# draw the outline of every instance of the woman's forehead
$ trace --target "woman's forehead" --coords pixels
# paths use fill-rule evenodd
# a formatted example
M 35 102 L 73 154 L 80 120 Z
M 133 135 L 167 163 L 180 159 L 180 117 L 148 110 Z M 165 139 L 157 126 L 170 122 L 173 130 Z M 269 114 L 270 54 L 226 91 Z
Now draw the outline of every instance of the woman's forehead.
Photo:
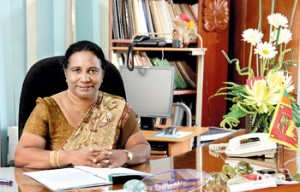
M 101 67 L 101 61 L 93 52 L 87 51 L 81 51 L 79 52 L 73 53 L 69 59 L 69 64 L 72 65 L 77 65 L 81 66 L 86 65 L 91 65 L 97 67 Z

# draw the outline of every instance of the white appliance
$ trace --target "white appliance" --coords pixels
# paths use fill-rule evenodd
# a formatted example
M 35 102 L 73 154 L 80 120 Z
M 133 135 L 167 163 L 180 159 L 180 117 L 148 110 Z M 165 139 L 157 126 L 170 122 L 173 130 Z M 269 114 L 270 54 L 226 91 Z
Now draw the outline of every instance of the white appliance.
M 13 159 L 14 161 L 14 156 L 16 147 L 18 142 L 18 126 L 10 126 L 12 127 L 8 127 L 8 132 L 7 136 L 8 142 L 8 150 L 7 161 L 8 165 Z
M 0 130 L 0 168 L 2 165 L 2 149 L 1 151 L 2 147 L 2 142 L 1 129 Z

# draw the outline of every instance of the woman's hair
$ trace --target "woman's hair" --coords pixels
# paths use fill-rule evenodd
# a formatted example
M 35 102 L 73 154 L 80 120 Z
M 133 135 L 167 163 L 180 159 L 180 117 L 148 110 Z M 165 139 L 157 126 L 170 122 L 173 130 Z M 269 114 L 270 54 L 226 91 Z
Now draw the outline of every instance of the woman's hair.
M 98 45 L 92 42 L 85 40 L 81 41 L 79 41 L 69 46 L 69 47 L 66 51 L 63 62 L 62 61 L 62 66 L 65 70 L 67 68 L 69 59 L 74 53 L 82 51 L 88 51 L 92 52 L 97 56 L 101 63 L 101 67 L 103 71 L 105 71 L 107 67 L 106 59 L 102 50 Z

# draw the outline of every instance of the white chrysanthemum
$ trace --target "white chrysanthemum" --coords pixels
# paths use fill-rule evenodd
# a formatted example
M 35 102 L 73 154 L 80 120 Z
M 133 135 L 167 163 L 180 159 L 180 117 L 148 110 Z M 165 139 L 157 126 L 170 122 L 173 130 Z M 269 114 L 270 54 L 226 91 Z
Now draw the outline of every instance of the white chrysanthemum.
M 259 55 L 261 57 L 259 58 L 266 59 L 270 59 L 275 57 L 277 53 L 275 46 L 274 47 L 271 43 L 265 42 L 263 43 L 258 43 L 256 48 L 254 49 L 254 53 Z
M 274 93 L 278 93 L 280 92 L 283 85 L 283 71 L 270 71 L 266 76 L 266 81 L 270 91 Z
M 276 28 L 279 28 L 279 26 L 286 28 L 288 27 L 288 22 L 287 18 L 283 15 L 279 13 L 275 13 L 273 14 L 272 14 L 267 17 L 268 23 Z
M 263 33 L 262 33 L 256 29 L 247 29 L 246 31 L 245 29 L 242 35 L 243 39 L 242 40 L 247 42 L 253 45 L 255 45 L 260 42 L 261 42 L 262 36 L 263 38 Z
M 279 32 L 279 35 L 277 44 L 281 44 L 283 43 L 287 44 L 292 38 L 292 34 L 290 30 L 285 28 L 281 28 Z M 274 30 L 271 35 L 271 39 L 272 41 L 276 41 L 277 36 L 278 32 L 278 30 Z
M 291 93 L 295 88 L 295 87 L 292 82 L 292 76 L 290 76 L 287 74 L 285 75 L 283 75 L 283 84 L 288 93 Z
M 271 71 L 267 74 L 266 79 L 267 83 L 270 90 L 270 91 L 278 93 L 279 92 L 280 92 L 282 85 L 286 89 L 288 93 L 292 92 L 295 88 L 295 87 L 292 82 L 292 76 L 290 76 L 286 73 L 283 71 Z
M 279 99 L 280 95 L 279 93 L 275 94 L 268 89 L 267 83 L 263 78 L 262 80 L 258 80 L 254 81 L 251 87 L 250 89 L 250 87 L 246 85 L 246 90 L 245 90 L 247 94 L 245 97 L 246 98 L 244 101 L 247 105 L 255 107 L 258 111 L 258 113 L 262 114 L 263 113 L 268 113 L 270 105 L 271 106 L 272 106 L 276 105 Z

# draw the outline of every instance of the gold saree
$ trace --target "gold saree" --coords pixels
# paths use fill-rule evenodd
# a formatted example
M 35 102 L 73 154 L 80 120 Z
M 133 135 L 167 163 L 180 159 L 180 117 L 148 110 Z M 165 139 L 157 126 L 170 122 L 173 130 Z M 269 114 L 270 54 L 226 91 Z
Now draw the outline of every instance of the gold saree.
M 78 149 L 86 147 L 109 148 L 124 148 L 125 145 L 129 137 L 140 130 L 136 120 L 136 115 L 129 107 L 123 98 L 106 93 L 100 92 L 97 102 L 91 107 L 83 118 L 80 124 L 75 128 L 69 124 L 57 103 L 52 97 L 38 98 L 37 100 L 37 104 L 27 121 L 25 126 L 23 132 L 39 135 L 46 140 L 46 149 L 55 150 L 64 149 L 69 150 Z
M 79 125 L 64 145 L 63 148 L 65 150 L 74 150 L 84 148 L 105 148 L 112 149 L 113 147 L 115 136 L 120 134 L 120 130 L 116 128 L 120 119 L 125 106 L 125 101 L 115 97 L 104 96 L 104 93 L 99 95 L 99 96 L 96 102 L 88 111 Z

